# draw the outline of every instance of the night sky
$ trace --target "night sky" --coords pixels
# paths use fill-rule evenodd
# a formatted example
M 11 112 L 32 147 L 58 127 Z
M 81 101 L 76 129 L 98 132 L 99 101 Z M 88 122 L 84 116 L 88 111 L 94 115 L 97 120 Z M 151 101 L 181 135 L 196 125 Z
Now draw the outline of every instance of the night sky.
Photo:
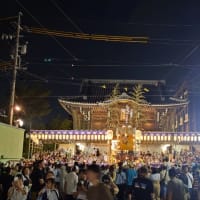
M 1 2 L 0 13 L 0 18 L 15 16 L 19 11 L 23 11 L 22 25 L 29 27 L 39 27 L 70 32 L 78 32 L 94 34 L 122 35 L 127 36 L 145 36 L 150 38 L 149 44 L 121 43 L 61 38 L 52 38 L 52 37 L 22 32 L 23 38 L 20 38 L 22 42 L 29 41 L 27 56 L 23 56 L 23 63 L 29 63 L 27 71 L 18 73 L 18 81 L 23 78 L 31 82 L 39 82 L 51 91 L 51 103 L 56 113 L 65 113 L 57 101 L 58 96 L 79 95 L 79 91 L 81 80 L 85 78 L 114 79 L 138 79 L 167 80 L 166 91 L 174 92 L 184 80 L 189 81 L 189 90 L 190 96 L 195 97 L 197 103 L 200 93 L 199 89 L 200 55 L 200 3 L 189 1 L 182 1 L 178 0 L 170 1 L 146 1 L 142 0 L 138 1 L 131 0 L 129 1 L 103 0 L 99 1 L 75 0 L 23 0 L 11 1 L 10 0 Z M 9 72 L 0 71 L 0 84 L 3 96 L 8 93 L 11 78 Z M 12 42 L 0 41 L 0 61 L 10 60 L 9 56 Z M 9 21 L 0 21 L 0 34 L 13 32 L 13 24 Z M 44 60 L 49 58 L 52 60 L 49 64 Z M 36 75 L 31 77 L 29 73 Z M 48 80 L 48 83 L 42 80 Z

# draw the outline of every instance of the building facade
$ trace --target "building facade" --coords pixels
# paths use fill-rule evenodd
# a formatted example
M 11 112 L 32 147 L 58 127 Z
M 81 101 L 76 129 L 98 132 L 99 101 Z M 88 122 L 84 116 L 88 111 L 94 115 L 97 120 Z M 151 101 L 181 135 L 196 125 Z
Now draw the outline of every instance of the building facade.
M 123 93 L 115 98 L 101 102 L 93 103 L 85 103 L 73 101 L 69 101 L 64 99 L 60 99 L 59 101 L 63 108 L 72 116 L 73 120 L 73 129 L 78 130 L 107 130 L 111 129 L 115 134 L 122 129 L 138 129 L 142 131 L 153 131 L 176 132 L 189 132 L 188 101 L 176 103 L 162 104 L 139 104 L 133 100 L 130 96 L 125 93 Z
M 167 99 L 165 93 L 161 89 L 166 82 L 161 80 L 156 81 L 128 80 L 127 81 L 121 80 L 88 80 L 81 86 L 82 95 L 80 96 L 59 99 L 60 104 L 73 119 L 73 128 L 77 133 L 81 132 L 81 135 L 70 135 L 71 133 L 54 130 L 50 131 L 55 136 L 50 136 L 48 131 L 44 133 L 32 130 L 32 137 L 42 141 L 55 142 L 61 144 L 71 143 L 75 145 L 76 143 L 82 143 L 89 148 L 92 148 L 91 143 L 95 149 L 96 148 L 102 149 L 103 152 L 106 146 L 108 152 L 115 156 L 121 151 L 136 152 L 142 150 L 146 151 L 152 149 L 160 151 L 160 148 L 165 148 L 170 146 L 185 145 L 197 144 L 200 143 L 200 137 L 199 133 L 193 133 L 189 134 L 189 125 L 190 121 L 188 111 L 189 101 L 185 98 L 179 99 L 175 98 Z M 112 137 L 102 139 L 100 135 L 96 134 L 99 131 L 103 131 L 112 133 Z M 139 84 L 144 87 L 134 87 Z M 146 98 L 144 90 L 148 93 Z

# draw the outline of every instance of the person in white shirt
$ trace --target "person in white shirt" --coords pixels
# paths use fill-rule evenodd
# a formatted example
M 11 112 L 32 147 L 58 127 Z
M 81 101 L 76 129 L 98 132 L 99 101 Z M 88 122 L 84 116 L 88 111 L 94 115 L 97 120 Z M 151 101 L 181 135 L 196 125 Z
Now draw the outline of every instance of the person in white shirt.
M 9 188 L 8 193 L 8 199 L 11 200 L 25 200 L 27 199 L 28 191 L 28 187 L 24 186 L 23 183 L 22 176 L 18 175 L 14 178 L 13 185 L 13 186 Z
M 155 196 L 154 197 L 155 200 L 159 200 L 160 198 L 160 173 L 158 168 L 152 168 L 152 174 L 150 175 L 150 179 L 151 179 L 153 183 L 154 193 Z
M 57 189 L 56 188 L 56 183 L 54 178 L 48 178 L 50 179 L 46 179 L 46 195 L 48 200 L 59 200 L 59 193 Z
M 61 192 L 64 192 L 65 176 L 66 176 L 66 167 L 64 164 L 62 167 L 61 165 L 61 169 L 60 173 L 61 171 L 60 178 L 60 188 Z
M 61 165 L 60 164 L 56 164 L 54 171 L 55 180 L 57 188 L 60 189 L 61 175 Z
M 73 194 L 74 195 L 77 191 L 77 189 L 78 177 L 76 173 L 76 169 L 74 166 L 73 168 L 70 168 L 69 167 L 68 172 L 65 177 L 65 181 L 64 192 L 66 195 L 66 199 L 69 200 L 74 200 Z
M 45 199 L 52 200 L 59 200 L 60 196 L 58 189 L 56 187 L 55 177 L 50 173 L 46 176 L 45 182 L 45 186 L 39 193 L 37 200 L 41 200 Z

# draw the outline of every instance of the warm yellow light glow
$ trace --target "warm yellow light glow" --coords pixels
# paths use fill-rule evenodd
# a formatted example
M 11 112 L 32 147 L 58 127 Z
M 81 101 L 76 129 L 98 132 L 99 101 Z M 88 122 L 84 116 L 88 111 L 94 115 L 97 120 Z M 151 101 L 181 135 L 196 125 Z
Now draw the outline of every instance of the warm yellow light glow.
M 24 121 L 21 119 L 17 119 L 16 121 L 18 126 L 21 127 L 24 125 Z
M 108 132 L 107 130 L 107 135 L 106 135 L 108 140 L 112 140 L 113 138 L 113 133 L 110 129 Z
M 164 144 L 166 145 L 162 145 L 161 148 L 164 153 L 170 145 L 171 144 Z
M 21 107 L 19 105 L 15 105 L 14 110 L 17 111 L 21 111 Z

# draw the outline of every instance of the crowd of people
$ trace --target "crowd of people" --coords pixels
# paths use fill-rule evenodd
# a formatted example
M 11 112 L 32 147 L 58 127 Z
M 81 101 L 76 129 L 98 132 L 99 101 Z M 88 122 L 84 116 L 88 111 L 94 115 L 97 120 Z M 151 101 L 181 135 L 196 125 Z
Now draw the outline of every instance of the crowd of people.
M 23 160 L 16 162 L 1 163 L 0 168 L 0 199 L 5 200 L 94 200 L 180 200 L 200 200 L 200 156 L 198 152 L 183 151 L 172 155 L 146 152 L 142 152 L 131 160 L 127 159 L 114 164 L 96 163 L 101 153 L 93 156 L 97 159 L 89 163 L 77 156 L 69 160 L 65 156 L 58 152 L 50 153 L 40 153 L 34 155 L 34 161 Z

